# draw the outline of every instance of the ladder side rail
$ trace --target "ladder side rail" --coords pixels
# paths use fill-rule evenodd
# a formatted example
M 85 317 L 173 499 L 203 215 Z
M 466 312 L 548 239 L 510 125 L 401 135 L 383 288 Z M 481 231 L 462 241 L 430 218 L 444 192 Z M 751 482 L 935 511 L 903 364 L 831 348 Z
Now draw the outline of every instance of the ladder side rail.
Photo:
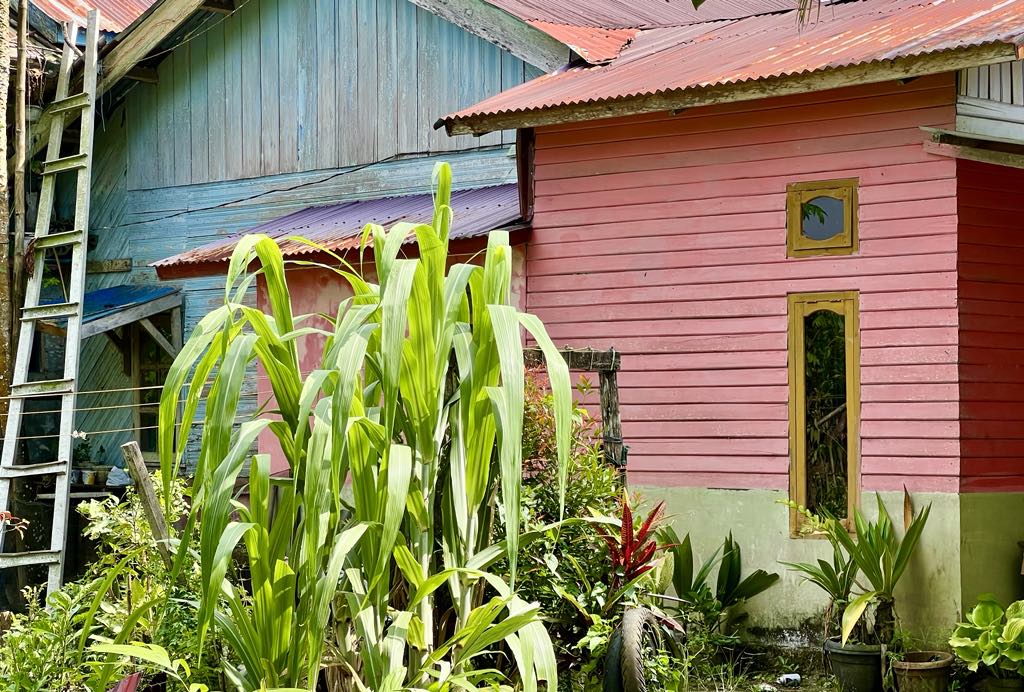
M 89 103 L 82 109 L 79 145 L 79 154 L 85 155 L 86 165 L 76 172 L 76 194 L 74 228 L 82 233 L 82 241 L 73 247 L 68 302 L 77 305 L 76 314 L 68 318 L 65 354 L 64 377 L 72 382 L 70 391 L 63 395 L 58 447 L 58 458 L 70 464 L 75 420 L 75 408 L 78 386 L 77 382 L 81 349 L 80 336 L 83 309 L 90 206 L 95 103 L 99 38 L 99 10 L 91 10 L 88 15 L 83 92 L 89 95 Z M 47 593 L 52 593 L 61 587 L 66 553 L 67 521 L 70 484 L 70 473 L 57 474 L 55 485 L 53 524 L 51 535 L 51 550 L 58 551 L 58 560 L 49 566 Z

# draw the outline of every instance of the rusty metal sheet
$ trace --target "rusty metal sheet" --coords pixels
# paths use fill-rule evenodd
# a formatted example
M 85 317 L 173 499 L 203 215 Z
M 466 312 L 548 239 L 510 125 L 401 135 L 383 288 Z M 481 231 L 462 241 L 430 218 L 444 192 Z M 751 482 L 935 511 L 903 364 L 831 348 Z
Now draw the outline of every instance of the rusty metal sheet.
M 297 236 L 310 240 L 327 249 L 338 252 L 358 248 L 363 229 L 368 222 L 388 227 L 398 222 L 429 223 L 432 219 L 434 207 L 432 194 L 416 195 L 347 202 L 333 205 L 306 208 L 215 242 L 157 262 L 152 264 L 157 270 L 204 264 L 219 264 L 229 260 L 235 245 L 243 234 L 262 233 L 278 240 L 283 253 L 287 258 L 315 254 L 319 250 L 289 237 Z M 480 236 L 520 219 L 519 197 L 516 183 L 453 192 L 451 202 L 453 215 L 450 238 L 454 240 Z
M 706 0 L 698 10 L 694 9 L 692 0 L 591 0 L 581 1 L 551 0 L 486 0 L 491 4 L 521 19 L 584 27 L 598 27 L 607 29 L 648 28 L 672 26 L 745 17 L 760 14 L 792 10 L 796 0 Z
M 92 9 L 98 9 L 101 14 L 101 31 L 119 33 L 154 4 L 155 0 L 32 0 L 39 10 L 51 18 L 61 22 L 76 20 L 81 27 L 85 25 L 88 12 Z
M 616 59 L 622 50 L 639 33 L 639 29 L 609 29 L 562 24 L 536 20 L 531 20 L 529 23 L 569 47 L 590 64 L 599 64 Z
M 737 20 L 643 30 L 622 50 L 618 58 L 603 66 L 574 68 L 558 73 L 545 75 L 444 118 L 449 124 L 464 118 L 542 110 L 551 107 L 608 101 L 635 96 L 653 95 L 715 85 L 733 84 L 1001 42 L 1019 46 L 1024 39 L 1024 0 L 863 0 L 825 6 L 810 26 L 798 27 L 795 12 L 750 17 Z

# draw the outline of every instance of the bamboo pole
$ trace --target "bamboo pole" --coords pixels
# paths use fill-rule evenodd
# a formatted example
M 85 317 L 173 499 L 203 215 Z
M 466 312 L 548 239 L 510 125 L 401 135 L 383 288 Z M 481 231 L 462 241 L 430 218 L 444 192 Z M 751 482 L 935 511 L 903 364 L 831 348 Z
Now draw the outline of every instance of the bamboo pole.
M 27 83 L 27 55 L 29 0 L 19 0 L 18 19 L 18 44 L 17 71 L 15 89 L 15 156 L 13 201 L 14 217 L 14 229 L 12 271 L 12 296 L 13 310 L 17 311 L 23 305 L 24 295 L 25 267 L 26 190 L 26 135 L 27 123 L 26 110 L 28 98 Z M 16 353 L 20 330 L 12 329 L 11 344 L 12 353 Z
M 0 422 L 5 425 L 10 389 L 10 379 L 13 365 L 12 360 L 11 336 L 12 332 L 11 307 L 12 303 L 10 267 L 8 201 L 9 195 L 6 165 L 0 174 L 0 188 L 3 204 L 0 204 L 0 226 L 3 241 L 0 245 Z M 10 57 L 9 43 L 5 38 L 0 43 L 0 103 L 0 111 L 6 115 L 8 97 Z M 7 140 L 5 132 L 0 138 L 0 160 L 7 161 Z M 0 0 L 0 15 L 9 19 L 10 9 L 9 0 Z

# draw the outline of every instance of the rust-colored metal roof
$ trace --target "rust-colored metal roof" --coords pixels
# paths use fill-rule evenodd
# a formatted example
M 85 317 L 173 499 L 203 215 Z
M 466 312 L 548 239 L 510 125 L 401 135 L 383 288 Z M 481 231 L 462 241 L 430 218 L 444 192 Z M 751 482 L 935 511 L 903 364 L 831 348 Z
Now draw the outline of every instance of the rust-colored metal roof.
M 567 46 L 590 64 L 599 64 L 616 59 L 622 49 L 639 33 L 640 29 L 610 29 L 562 24 L 530 19 L 529 23 Z
M 792 10 L 796 0 L 705 0 L 698 9 L 694 9 L 692 0 L 486 0 L 490 4 L 526 21 L 539 21 L 557 24 L 614 29 L 664 27 L 727 19 L 733 19 L 767 13 Z
M 191 265 L 220 265 L 228 261 L 236 244 L 243 234 L 262 233 L 277 239 L 285 257 L 298 257 L 316 254 L 319 250 L 290 237 L 297 236 L 310 240 L 329 250 L 340 252 L 359 248 L 363 229 L 368 222 L 388 227 L 398 222 L 430 223 L 434 208 L 432 194 L 355 201 L 303 209 L 245 231 L 151 264 L 160 274 L 181 272 Z M 450 239 L 455 240 L 480 236 L 520 219 L 519 197 L 516 183 L 452 192 L 451 205 L 453 215 Z
M 101 31 L 117 33 L 122 31 L 149 8 L 157 0 L 31 0 L 48 17 L 61 22 L 76 20 L 81 27 L 85 25 L 88 12 L 92 9 L 98 9 L 101 14 Z
M 447 117 L 442 121 L 450 126 L 470 117 L 484 126 L 487 117 L 512 113 L 539 112 L 548 108 L 594 103 L 792 75 L 994 43 L 1020 45 L 1024 40 L 1024 0 L 862 0 L 854 2 L 824 6 L 812 26 L 798 27 L 794 11 L 727 21 L 643 30 L 608 65 L 578 68 L 542 76 Z

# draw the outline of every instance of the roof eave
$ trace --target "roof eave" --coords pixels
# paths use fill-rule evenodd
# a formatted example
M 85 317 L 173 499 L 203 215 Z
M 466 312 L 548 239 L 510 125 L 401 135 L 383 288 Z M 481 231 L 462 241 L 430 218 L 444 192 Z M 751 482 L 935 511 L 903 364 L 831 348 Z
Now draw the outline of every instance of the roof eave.
M 968 47 L 827 69 L 793 75 L 683 89 L 575 104 L 568 104 L 539 109 L 444 118 L 436 124 L 443 125 L 450 136 L 468 134 L 479 136 L 495 131 L 563 124 L 668 111 L 718 104 L 806 93 L 850 86 L 906 79 L 1015 60 L 1023 57 L 1020 42 L 993 42 Z

